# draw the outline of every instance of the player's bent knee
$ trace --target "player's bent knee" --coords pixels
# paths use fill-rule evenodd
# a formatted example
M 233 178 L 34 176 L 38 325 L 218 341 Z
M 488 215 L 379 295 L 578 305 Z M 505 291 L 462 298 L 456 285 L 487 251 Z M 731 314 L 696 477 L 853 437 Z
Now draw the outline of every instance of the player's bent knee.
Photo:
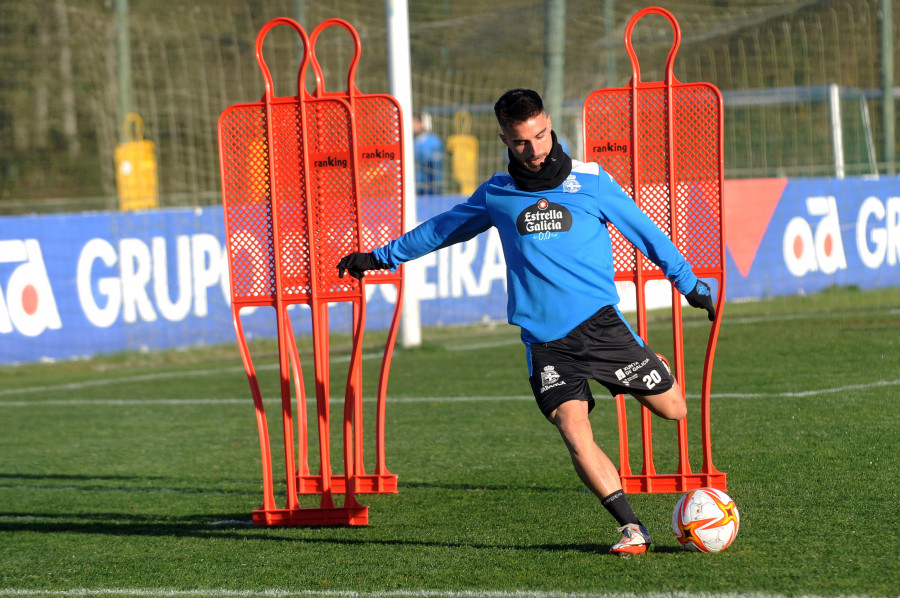
M 669 413 L 665 417 L 671 420 L 680 420 L 687 416 L 687 410 L 685 402 L 680 398 L 672 402 Z
M 676 386 L 666 392 L 656 395 L 633 395 L 638 401 L 649 409 L 656 415 L 663 418 L 676 421 L 684 418 L 687 414 L 687 409 L 686 404 Z
M 683 398 L 679 395 L 671 396 L 667 393 L 663 399 L 656 404 L 660 412 L 659 415 L 667 419 L 676 421 L 682 419 L 686 416 L 687 412 L 686 404 Z
M 672 420 L 682 420 L 687 414 L 686 402 L 680 386 L 676 382 L 669 390 L 659 396 L 660 403 L 663 410 L 662 417 Z

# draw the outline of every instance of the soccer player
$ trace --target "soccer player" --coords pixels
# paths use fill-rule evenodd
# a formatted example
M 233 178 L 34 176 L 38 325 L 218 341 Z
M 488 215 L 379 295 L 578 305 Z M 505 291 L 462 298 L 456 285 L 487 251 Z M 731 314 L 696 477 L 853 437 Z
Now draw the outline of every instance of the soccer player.
M 695 276 L 690 265 L 669 239 L 597 164 L 574 161 L 562 151 L 539 94 L 529 89 L 510 89 L 493 106 L 500 128 L 500 139 L 508 148 L 509 171 L 496 173 L 467 200 L 370 253 L 352 253 L 339 260 L 338 271 L 361 279 L 367 270 L 391 269 L 435 250 L 470 239 L 493 226 L 498 229 L 506 261 L 509 323 L 520 326 L 532 390 L 542 414 L 558 428 L 578 475 L 616 520 L 623 537 L 610 548 L 610 553 L 624 555 L 643 553 L 652 545 L 650 534 L 635 514 L 625 495 L 615 466 L 595 442 L 589 418 L 594 402 L 587 380 L 595 379 L 613 394 L 629 394 L 655 414 L 668 420 L 680 420 L 687 414 L 682 390 L 661 359 L 634 333 L 617 308 L 612 249 L 607 225 L 611 223 L 636 247 L 658 265 L 691 306 L 707 310 L 710 322 L 716 314 L 708 285 Z

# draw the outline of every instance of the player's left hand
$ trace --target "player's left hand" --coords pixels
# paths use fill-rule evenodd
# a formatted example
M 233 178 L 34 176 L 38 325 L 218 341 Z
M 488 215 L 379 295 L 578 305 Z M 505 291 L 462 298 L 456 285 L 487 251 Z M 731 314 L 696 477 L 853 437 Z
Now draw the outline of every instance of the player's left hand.
M 698 280 L 693 290 L 685 296 L 687 301 L 690 306 L 701 309 L 705 309 L 708 313 L 708 317 L 709 321 L 715 321 L 715 308 L 712 300 L 710 286 L 701 280 Z

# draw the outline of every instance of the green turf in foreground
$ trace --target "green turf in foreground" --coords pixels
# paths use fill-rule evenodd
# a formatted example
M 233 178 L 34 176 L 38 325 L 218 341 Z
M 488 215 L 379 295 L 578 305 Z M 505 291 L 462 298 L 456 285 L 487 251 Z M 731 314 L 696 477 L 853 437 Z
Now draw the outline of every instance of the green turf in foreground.
M 658 543 L 656 552 L 626 560 L 604 554 L 617 537 L 612 519 L 579 484 L 556 433 L 531 402 L 515 332 L 506 327 L 426 334 L 426 347 L 395 354 L 388 412 L 388 467 L 400 476 L 400 494 L 361 497 L 370 507 L 370 525 L 364 528 L 268 529 L 245 525 L 262 496 L 257 437 L 247 383 L 236 354 L 193 352 L 175 358 L 124 356 L 78 363 L 0 369 L 0 422 L 0 595 L 21 595 L 25 592 L 165 594 L 166 589 L 224 595 L 258 592 L 529 591 L 603 594 L 679 592 L 683 593 L 896 596 L 898 586 L 898 456 L 900 452 L 900 291 L 865 293 L 844 290 L 820 297 L 728 306 L 717 353 L 713 390 L 713 437 L 715 466 L 728 473 L 729 492 L 741 509 L 741 530 L 734 544 L 718 556 L 682 552 L 668 528 L 675 495 L 634 495 L 631 501 Z M 616 459 L 615 403 L 601 399 L 593 416 L 598 442 Z M 660 422 L 655 429 L 657 470 L 672 470 L 671 424 Z M 688 351 L 689 411 L 697 413 L 696 374 L 701 358 Z M 686 346 L 705 348 L 706 321 L 688 320 Z M 265 397 L 277 398 L 277 375 L 270 369 L 261 371 Z M 632 434 L 632 468 L 639 467 L 639 434 Z M 277 403 L 269 403 L 270 427 L 277 428 Z M 662 323 L 653 323 L 651 335 L 665 340 Z

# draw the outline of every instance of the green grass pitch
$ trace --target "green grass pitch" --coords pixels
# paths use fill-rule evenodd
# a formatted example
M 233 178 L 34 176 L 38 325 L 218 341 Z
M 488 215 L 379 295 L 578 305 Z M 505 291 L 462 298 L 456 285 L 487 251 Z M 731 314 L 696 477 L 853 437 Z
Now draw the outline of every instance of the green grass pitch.
M 247 525 L 262 499 L 259 446 L 248 385 L 235 347 L 143 355 L 124 355 L 67 363 L 0 368 L 0 596 L 351 596 L 355 595 L 509 597 L 676 595 L 896 596 L 900 585 L 900 510 L 900 289 L 866 292 L 844 288 L 809 297 L 726 305 L 713 376 L 712 435 L 715 466 L 728 474 L 728 491 L 741 510 L 740 534 L 726 552 L 710 555 L 683 552 L 669 529 L 676 494 L 632 495 L 632 503 L 658 544 L 655 552 L 625 560 L 605 554 L 617 537 L 614 521 L 577 480 L 557 432 L 542 418 L 530 397 L 518 333 L 508 326 L 426 331 L 424 347 L 396 351 L 390 381 L 387 420 L 387 464 L 399 477 L 399 494 L 360 496 L 370 508 L 368 527 L 266 528 Z M 699 453 L 699 439 L 691 423 L 698 407 L 699 372 L 708 329 L 705 316 L 686 313 L 687 378 L 692 457 Z M 271 428 L 279 429 L 277 373 L 271 345 L 254 346 Z M 597 387 L 598 404 L 592 416 L 598 443 L 618 461 L 615 404 Z M 657 471 L 674 469 L 674 424 L 653 423 Z M 335 342 L 333 394 L 342 396 L 346 342 Z M 651 320 L 651 343 L 660 353 L 671 353 L 663 318 Z M 377 360 L 366 360 L 366 396 L 374 396 Z M 632 469 L 640 469 L 639 430 L 632 426 Z M 276 461 L 276 489 L 283 488 L 283 461 Z M 637 403 L 628 401 L 630 417 L 637 418 Z M 280 455 L 280 437 L 274 435 L 273 454 Z M 365 352 L 378 350 L 374 333 Z M 331 413 L 340 420 L 339 401 Z

